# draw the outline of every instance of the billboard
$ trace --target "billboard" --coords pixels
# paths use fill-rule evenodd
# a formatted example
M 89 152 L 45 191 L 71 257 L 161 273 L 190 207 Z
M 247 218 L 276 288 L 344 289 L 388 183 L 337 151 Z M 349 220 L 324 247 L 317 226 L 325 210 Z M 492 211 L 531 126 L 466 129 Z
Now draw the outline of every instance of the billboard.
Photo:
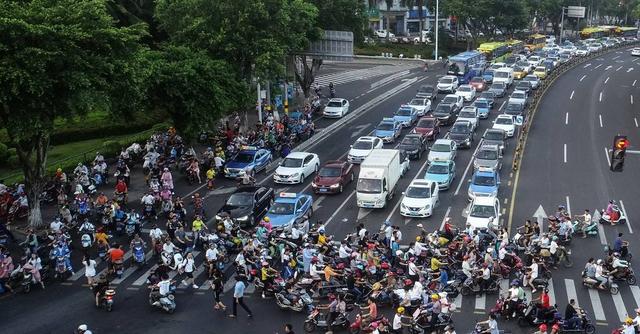
M 584 18 L 585 16 L 585 7 L 579 6 L 568 6 L 567 9 L 567 16 L 573 18 Z

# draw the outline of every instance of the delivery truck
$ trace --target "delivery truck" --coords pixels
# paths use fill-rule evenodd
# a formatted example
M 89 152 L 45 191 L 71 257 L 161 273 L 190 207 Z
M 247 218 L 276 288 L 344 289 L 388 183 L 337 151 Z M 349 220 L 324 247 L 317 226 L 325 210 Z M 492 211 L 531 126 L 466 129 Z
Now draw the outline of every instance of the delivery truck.
M 389 200 L 393 197 L 399 180 L 402 174 L 402 168 L 400 156 L 400 151 L 392 149 L 374 149 L 361 164 L 356 189 L 357 206 L 363 208 L 384 208 Z

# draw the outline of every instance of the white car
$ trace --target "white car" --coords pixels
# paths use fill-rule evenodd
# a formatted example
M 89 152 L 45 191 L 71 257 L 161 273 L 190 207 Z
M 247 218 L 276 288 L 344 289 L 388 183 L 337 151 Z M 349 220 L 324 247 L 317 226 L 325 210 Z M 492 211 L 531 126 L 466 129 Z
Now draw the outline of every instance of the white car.
M 535 67 L 542 63 L 543 59 L 541 57 L 537 56 L 530 56 L 527 61 L 533 67 Z
M 497 63 L 492 63 L 490 67 L 491 69 L 496 70 L 502 68 L 507 67 L 506 63 L 502 62 L 495 62 Z
M 466 106 L 464 107 L 463 107 L 461 111 L 460 111 L 456 121 L 467 121 L 471 123 L 474 131 L 477 127 L 479 122 L 479 113 L 477 107 L 471 106 Z
M 385 29 L 381 29 L 383 30 L 377 30 L 375 31 L 375 35 L 379 38 L 384 38 L 388 37 L 392 38 L 396 36 L 393 33 L 389 32 L 387 37 L 387 30 Z
M 305 178 L 315 173 L 319 170 L 320 163 L 318 155 L 314 153 L 302 152 L 291 152 L 280 164 L 273 176 L 275 183 L 291 184 L 304 183 Z
M 515 90 L 510 96 L 510 97 L 507 104 L 515 103 L 520 104 L 527 105 L 527 102 L 528 96 L 526 92 L 521 90 Z
M 631 55 L 634 56 L 640 56 L 640 48 L 633 48 L 631 52 Z
M 364 136 L 357 139 L 350 149 L 347 156 L 348 161 L 352 163 L 360 163 L 370 154 L 373 149 L 381 148 L 383 147 L 383 143 L 382 139 L 377 137 L 371 136 Z
M 413 98 L 407 105 L 417 110 L 418 116 L 424 116 L 427 112 L 431 111 L 431 103 L 430 99 L 422 98 Z
M 589 45 L 588 48 L 590 52 L 595 52 L 599 51 L 603 48 L 602 44 L 598 43 L 593 43 Z
M 458 77 L 454 76 L 443 76 L 438 80 L 437 85 L 437 91 L 440 92 L 444 92 L 455 93 L 459 85 Z
M 475 98 L 476 94 L 476 88 L 470 85 L 462 85 L 460 86 L 459 86 L 455 93 L 457 95 L 463 97 L 464 101 L 470 102 L 471 101 Z
M 323 111 L 323 116 L 330 118 L 341 118 L 349 112 L 350 105 L 348 100 L 341 98 L 333 98 L 328 101 Z
M 455 159 L 457 150 L 457 145 L 454 140 L 448 139 L 437 139 L 431 147 L 427 158 L 429 162 L 438 161 L 452 161 Z
M 497 129 L 501 129 L 505 131 L 507 137 L 513 137 L 515 132 L 515 126 L 513 118 L 511 115 L 502 114 L 497 116 L 493 123 L 493 128 Z
M 500 203 L 497 197 L 491 196 L 476 196 L 470 204 L 465 214 L 467 215 L 466 223 L 471 225 L 472 228 L 477 229 L 486 229 L 491 222 L 494 228 L 499 228 L 500 216 Z
M 434 207 L 439 204 L 439 188 L 438 183 L 424 180 L 413 180 L 406 190 L 403 194 L 400 207 L 400 215 L 407 217 L 428 217 L 432 215 Z
M 464 105 L 464 98 L 461 96 L 454 94 L 448 94 L 442 99 L 441 103 L 444 104 L 449 104 L 453 105 L 455 110 L 460 110 Z
M 561 52 L 568 52 L 572 55 L 575 55 L 577 50 L 577 47 L 572 45 L 566 45 L 561 47 Z
M 578 56 L 585 56 L 589 55 L 590 51 L 588 47 L 586 46 L 581 46 L 579 47 L 578 47 L 575 53 Z

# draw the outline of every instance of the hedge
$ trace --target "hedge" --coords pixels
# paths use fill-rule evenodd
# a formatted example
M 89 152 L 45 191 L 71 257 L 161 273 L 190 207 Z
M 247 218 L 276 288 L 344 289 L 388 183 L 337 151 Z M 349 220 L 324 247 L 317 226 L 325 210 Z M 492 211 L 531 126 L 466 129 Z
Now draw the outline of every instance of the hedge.
M 6 163 L 9 156 L 8 146 L 0 142 L 0 164 L 2 164 Z
M 80 127 L 61 129 L 57 131 L 51 137 L 51 144 L 55 145 L 59 145 L 67 143 L 98 138 L 116 136 L 139 132 L 149 129 L 158 122 L 157 121 L 143 122 L 139 123 L 133 122 L 122 124 L 117 123 L 109 124 L 105 124 L 98 128 L 86 128 Z

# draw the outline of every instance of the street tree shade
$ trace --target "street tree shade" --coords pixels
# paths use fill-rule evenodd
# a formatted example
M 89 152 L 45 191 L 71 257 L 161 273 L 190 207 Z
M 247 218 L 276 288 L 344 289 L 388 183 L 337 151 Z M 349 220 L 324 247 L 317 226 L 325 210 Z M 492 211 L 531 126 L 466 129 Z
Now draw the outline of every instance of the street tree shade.
M 16 151 L 23 172 L 30 207 L 29 224 L 36 227 L 42 224 L 39 200 L 44 184 L 46 161 L 54 120 L 74 117 L 95 109 L 106 109 L 126 115 L 138 107 L 144 93 L 138 84 L 139 41 L 145 27 L 138 25 L 119 29 L 113 25 L 113 18 L 106 13 L 105 0 L 32 0 L 28 1 L 6 0 L 0 8 L 0 60 L 0 104 L 0 118 Z

